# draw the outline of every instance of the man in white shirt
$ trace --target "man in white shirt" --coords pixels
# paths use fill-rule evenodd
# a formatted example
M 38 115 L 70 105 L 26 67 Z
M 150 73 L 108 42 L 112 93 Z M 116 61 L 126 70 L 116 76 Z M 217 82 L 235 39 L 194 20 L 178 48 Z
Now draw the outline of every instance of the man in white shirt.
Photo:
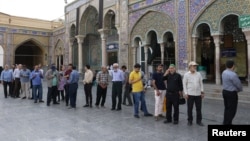
M 84 84 L 84 88 L 86 99 L 86 104 L 82 107 L 92 107 L 92 87 L 93 83 L 92 85 L 93 81 L 92 83 L 93 79 L 93 73 L 90 69 L 90 65 L 85 65 L 85 71 L 83 83 Z
M 188 121 L 188 125 L 190 126 L 192 125 L 193 117 L 192 112 L 194 103 L 196 107 L 196 116 L 197 114 L 196 120 L 197 124 L 201 126 L 203 126 L 205 125 L 201 122 L 202 118 L 201 108 L 202 104 L 202 100 L 204 97 L 204 91 L 203 86 L 202 77 L 200 73 L 196 71 L 197 67 L 198 64 L 196 62 L 192 61 L 188 64 L 189 70 L 188 72 L 184 74 L 183 81 L 184 96 L 187 100 Z
M 17 68 L 15 69 L 13 73 L 13 77 L 15 82 L 14 81 L 15 85 L 14 88 L 14 92 L 13 93 L 16 98 L 20 98 L 19 94 L 20 94 L 21 85 L 20 78 L 20 73 L 22 68 L 22 64 L 17 65 Z

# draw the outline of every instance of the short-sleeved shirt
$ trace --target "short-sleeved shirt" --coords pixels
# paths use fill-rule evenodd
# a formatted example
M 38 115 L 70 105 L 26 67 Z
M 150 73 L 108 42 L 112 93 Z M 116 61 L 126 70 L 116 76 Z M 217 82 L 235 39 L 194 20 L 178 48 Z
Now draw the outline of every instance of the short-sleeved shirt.
M 157 89 L 162 90 L 166 90 L 166 88 L 163 78 L 164 73 L 163 75 L 162 71 L 161 73 L 155 72 L 154 74 L 153 72 L 152 79 L 155 80 L 155 84 L 157 88 Z
M 132 84 L 132 92 L 139 92 L 143 91 L 144 88 L 143 85 L 142 81 L 138 81 L 138 82 Z M 139 72 L 132 71 L 129 76 L 129 81 L 131 81 L 136 80 L 142 77 L 141 73 Z

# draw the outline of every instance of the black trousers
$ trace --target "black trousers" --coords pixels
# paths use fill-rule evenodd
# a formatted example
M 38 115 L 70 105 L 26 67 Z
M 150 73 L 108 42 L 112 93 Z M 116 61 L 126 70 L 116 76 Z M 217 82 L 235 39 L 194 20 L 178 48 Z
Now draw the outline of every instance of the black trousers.
M 7 87 L 9 87 L 9 95 L 12 96 L 13 96 L 12 91 L 12 82 L 3 81 L 4 93 L 4 94 L 6 98 L 8 94 L 7 91 Z
M 223 90 L 223 94 L 224 104 L 224 117 L 223 124 L 226 125 L 232 125 L 232 121 L 235 116 L 237 111 L 238 99 L 238 95 L 236 91 L 231 91 Z
M 167 100 L 167 110 L 166 115 L 167 121 L 172 121 L 172 108 L 174 108 L 173 117 L 174 121 L 179 121 L 179 93 L 177 92 L 167 92 L 166 96 Z
M 121 109 L 122 97 L 122 82 L 120 81 L 115 81 L 117 82 L 113 82 L 112 89 L 112 109 L 115 109 L 117 105 L 117 109 Z M 117 96 L 118 98 L 118 105 L 117 102 Z
M 64 90 L 58 90 L 58 95 L 57 93 L 58 99 L 58 101 L 62 100 L 59 98 L 61 97 L 63 101 L 64 99 Z
M 187 104 L 187 105 L 188 121 L 191 122 L 193 121 L 193 116 L 192 112 L 193 110 L 193 106 L 195 103 L 196 111 L 196 121 L 197 123 L 201 122 L 202 118 L 201 107 L 202 109 L 202 100 L 201 96 L 196 96 L 188 95 Z
M 104 106 L 106 98 L 107 88 L 108 87 L 104 88 L 102 88 L 98 83 L 97 88 L 97 94 L 96 101 L 95 105 L 98 106 L 99 106 L 100 101 L 101 99 L 101 106 Z
M 78 83 L 72 83 L 74 84 L 69 84 L 69 91 L 70 103 L 71 107 L 75 108 L 76 106 L 77 91 L 78 87 Z
M 57 86 L 51 86 L 53 87 L 48 87 L 47 100 L 47 104 L 50 104 L 51 100 L 52 99 L 53 99 L 53 103 L 56 103 L 56 97 L 58 93 Z
M 69 84 L 67 84 L 64 86 L 65 92 L 65 100 L 67 106 L 69 103 Z
M 20 78 L 15 78 L 15 82 L 13 95 L 16 97 L 19 97 L 21 85 L 20 80 Z
M 125 89 L 123 97 L 123 104 L 126 104 L 126 98 L 128 101 L 129 105 L 132 105 L 131 94 L 131 85 L 127 84 L 125 85 Z
M 92 83 L 88 83 L 90 84 L 84 84 L 84 88 L 86 100 L 86 105 L 92 105 Z

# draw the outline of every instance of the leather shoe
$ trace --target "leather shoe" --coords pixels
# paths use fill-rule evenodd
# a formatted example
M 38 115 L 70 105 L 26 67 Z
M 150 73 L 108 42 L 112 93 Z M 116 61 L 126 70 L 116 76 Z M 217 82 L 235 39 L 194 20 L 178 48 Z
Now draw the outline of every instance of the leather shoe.
M 87 104 L 82 107 L 89 107 L 89 105 Z
M 165 124 L 170 123 L 173 121 L 165 120 L 164 122 Z
M 205 126 L 204 125 L 202 122 L 198 122 L 197 125 L 201 126 Z
M 151 115 L 153 114 L 148 113 L 143 116 L 149 117 L 154 115 Z
M 192 124 L 192 122 L 188 122 L 188 126 L 191 126 Z
M 173 124 L 178 124 L 178 121 L 174 121 Z
M 122 108 L 118 108 L 117 110 L 116 108 L 116 111 L 120 111 L 121 109 Z
M 61 103 L 55 102 L 52 104 L 59 104 Z
M 134 115 L 135 118 L 140 118 L 139 115 Z
M 44 103 L 44 101 L 43 100 L 39 100 L 39 103 Z

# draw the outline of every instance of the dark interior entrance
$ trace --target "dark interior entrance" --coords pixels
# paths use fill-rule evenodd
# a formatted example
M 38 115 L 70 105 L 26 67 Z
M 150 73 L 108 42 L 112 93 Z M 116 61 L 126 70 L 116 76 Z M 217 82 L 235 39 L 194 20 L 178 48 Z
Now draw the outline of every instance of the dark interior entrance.
M 34 65 L 39 64 L 39 63 L 43 64 L 43 58 L 42 51 L 38 45 L 33 41 L 27 41 L 18 47 L 15 52 L 15 64 L 24 64 L 28 67 L 26 68 L 32 69 Z

